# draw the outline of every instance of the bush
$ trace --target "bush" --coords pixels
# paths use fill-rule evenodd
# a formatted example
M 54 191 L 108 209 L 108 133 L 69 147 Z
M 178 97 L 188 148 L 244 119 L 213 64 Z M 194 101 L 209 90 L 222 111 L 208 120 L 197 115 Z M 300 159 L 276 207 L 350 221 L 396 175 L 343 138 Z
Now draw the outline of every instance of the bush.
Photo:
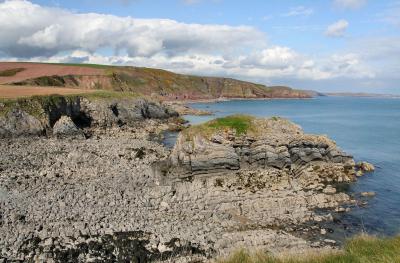
M 10 69 L 2 71 L 0 71 L 0 77 L 9 77 L 14 76 L 18 73 L 24 70 L 23 68 L 17 68 L 13 69 Z

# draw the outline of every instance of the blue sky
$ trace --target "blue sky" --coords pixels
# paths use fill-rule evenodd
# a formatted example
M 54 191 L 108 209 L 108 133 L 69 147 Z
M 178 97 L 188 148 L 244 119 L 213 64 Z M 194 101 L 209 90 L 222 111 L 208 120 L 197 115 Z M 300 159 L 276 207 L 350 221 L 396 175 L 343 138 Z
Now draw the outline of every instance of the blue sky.
M 53 0 L 8 0 L 0 2 L 0 21 L 3 26 L 0 36 L 0 60 L 18 60 L 120 64 L 155 67 L 190 74 L 227 76 L 272 85 L 277 84 L 288 85 L 298 88 L 334 91 L 388 93 L 400 94 L 400 10 L 400 0 L 379 1 L 365 0 L 283 1 L 181 0 L 80 0 L 61 1 Z

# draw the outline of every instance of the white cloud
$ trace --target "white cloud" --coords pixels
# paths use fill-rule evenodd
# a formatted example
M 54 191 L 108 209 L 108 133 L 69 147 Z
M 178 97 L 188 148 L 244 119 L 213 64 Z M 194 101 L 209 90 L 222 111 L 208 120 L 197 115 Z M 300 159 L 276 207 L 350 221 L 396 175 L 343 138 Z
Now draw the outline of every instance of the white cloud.
M 367 2 L 367 0 L 334 0 L 334 5 L 337 7 L 345 9 L 356 9 L 360 8 L 366 4 Z
M 271 69 L 279 69 L 286 68 L 292 65 L 295 65 L 299 55 L 295 52 L 289 48 L 285 47 L 276 46 L 256 52 L 255 52 L 247 57 L 241 61 L 242 65 L 246 67 L 247 66 L 257 67 Z
M 346 20 L 342 19 L 338 21 L 328 26 L 328 27 L 325 32 L 325 35 L 331 37 L 343 37 L 349 25 L 349 24 Z
M 67 10 L 40 6 L 24 0 L 0 2 L 0 60 L 19 60 L 110 64 L 142 66 L 160 68 L 182 73 L 225 76 L 268 83 L 283 79 L 290 80 L 322 80 L 340 78 L 369 78 L 374 76 L 372 70 L 364 64 L 361 58 L 354 55 L 338 55 L 327 58 L 313 57 L 302 54 L 288 47 L 268 45 L 265 34 L 252 27 L 244 26 L 211 25 L 203 24 L 189 24 L 167 19 L 140 19 L 92 13 L 74 13 Z M 348 26 L 348 22 L 342 31 L 336 28 L 340 36 Z
M 211 46 L 215 52 L 222 51 L 227 52 L 249 45 L 253 46 L 265 44 L 265 37 L 263 33 L 251 27 L 245 26 L 239 26 L 188 24 L 166 19 L 136 19 L 128 17 L 121 17 L 91 13 L 83 14 L 78 14 L 59 9 L 44 7 L 23 0 L 21 1 L 6 1 L 0 4 L 0 22 L 1 26 L 0 41 L 0 48 L 3 52 L 12 56 L 28 57 L 57 54 L 59 52 L 79 49 L 93 52 L 101 48 L 110 48 L 117 52 L 125 52 L 132 56 L 151 56 L 158 53 L 163 52 L 169 55 L 191 51 L 202 52 L 209 52 Z
M 290 9 L 290 11 L 282 15 L 287 17 L 294 16 L 308 16 L 314 13 L 313 9 L 304 7 L 305 6 L 298 6 Z

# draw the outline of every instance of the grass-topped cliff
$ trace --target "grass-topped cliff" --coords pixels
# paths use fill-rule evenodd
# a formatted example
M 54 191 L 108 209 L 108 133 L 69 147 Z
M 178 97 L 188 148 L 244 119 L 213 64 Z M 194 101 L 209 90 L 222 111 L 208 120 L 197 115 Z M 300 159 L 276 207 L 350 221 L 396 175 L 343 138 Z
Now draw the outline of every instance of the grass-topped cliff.
M 251 254 L 244 250 L 239 251 L 226 259 L 217 261 L 217 263 L 391 263 L 400 262 L 400 237 L 392 238 L 385 238 L 381 239 L 367 236 L 361 236 L 349 240 L 341 251 L 326 253 L 313 253 L 304 255 L 275 257 L 264 253 L 259 253 Z
M 15 109 L 20 109 L 31 115 L 40 119 L 45 114 L 45 110 L 53 105 L 57 105 L 61 103 L 71 103 L 75 101 L 79 98 L 86 98 L 92 101 L 95 100 L 106 100 L 119 99 L 134 98 L 139 96 L 132 92 L 99 91 L 96 91 L 91 93 L 74 94 L 66 95 L 58 95 L 34 96 L 26 98 L 6 99 L 0 99 L 0 117 L 7 115 L 8 112 Z
M 0 84 L 9 84 L 23 86 L 37 86 L 44 87 L 48 86 L 63 87 L 73 87 L 87 89 L 95 89 L 136 92 L 141 94 L 157 96 L 166 99 L 205 99 L 228 98 L 305 98 L 312 97 L 310 93 L 305 91 L 297 90 L 282 86 L 278 86 L 268 87 L 264 85 L 227 78 L 194 76 L 190 75 L 177 74 L 169 71 L 159 69 L 135 67 L 124 67 L 84 64 L 57 64 L 35 63 L 3 63 L 0 63 Z

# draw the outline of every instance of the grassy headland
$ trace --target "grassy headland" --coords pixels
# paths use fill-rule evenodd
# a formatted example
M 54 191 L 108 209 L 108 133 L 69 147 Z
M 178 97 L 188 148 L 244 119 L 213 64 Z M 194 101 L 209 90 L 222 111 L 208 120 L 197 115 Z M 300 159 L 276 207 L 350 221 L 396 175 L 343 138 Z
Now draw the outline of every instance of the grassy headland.
M 313 96 L 310 93 L 303 91 L 281 86 L 269 87 L 259 84 L 227 78 L 186 75 L 176 73 L 160 69 L 124 66 L 114 66 L 91 64 L 62 64 L 40 63 L 0 63 L 0 66 L 7 70 L 11 70 L 12 72 L 6 72 L 7 76 L 3 76 L 1 80 L 1 84 L 7 84 L 23 86 L 31 86 L 46 87 L 50 86 L 86 89 L 92 89 L 136 92 L 145 95 L 155 95 L 166 100 L 193 100 L 227 98 L 309 98 Z M 19 68 L 24 70 L 24 74 L 22 75 L 15 71 Z

